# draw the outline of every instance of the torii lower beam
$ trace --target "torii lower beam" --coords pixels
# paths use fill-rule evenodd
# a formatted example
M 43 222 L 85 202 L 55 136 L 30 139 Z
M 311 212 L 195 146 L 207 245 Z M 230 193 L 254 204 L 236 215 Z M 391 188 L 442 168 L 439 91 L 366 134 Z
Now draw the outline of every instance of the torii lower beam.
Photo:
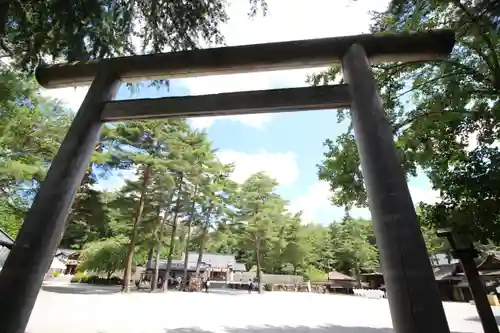
M 350 97 L 347 85 L 328 86 L 251 91 L 195 96 L 172 97 L 151 99 L 143 99 L 116 101 L 107 102 L 103 110 L 102 120 L 106 122 L 143 119 L 162 119 L 167 118 L 234 115 L 281 112 L 346 108 L 350 106 Z
M 407 186 L 402 185 L 400 164 L 392 153 L 387 156 L 381 153 L 395 150 L 380 102 L 368 62 L 443 60 L 454 46 L 454 34 L 450 30 L 421 33 L 366 35 L 232 47 L 144 56 L 136 56 L 74 64 L 56 65 L 37 68 L 36 75 L 39 83 L 47 88 L 87 85 L 91 87 L 68 132 L 27 215 L 13 247 L 0 274 L 0 295 L 9 295 L 0 299 L 0 322 L 2 333 L 23 333 L 47 270 L 64 231 L 68 213 L 89 162 L 90 157 L 98 140 L 103 118 L 103 110 L 114 97 L 119 80 L 131 82 L 143 79 L 184 77 L 323 66 L 342 63 L 345 73 L 351 73 L 350 83 L 357 87 L 348 87 L 356 115 L 369 113 L 373 115 L 358 119 L 356 137 L 361 156 L 362 167 L 373 170 L 372 179 L 378 179 L 375 186 L 382 190 L 381 196 L 394 195 L 386 191 L 394 190 L 403 197 L 404 206 L 398 210 L 392 209 L 390 201 L 373 200 L 376 191 L 373 180 L 366 183 L 377 239 L 382 256 L 383 266 L 391 265 L 395 268 L 387 285 L 393 322 L 399 333 L 449 333 L 439 297 L 431 287 L 427 298 L 414 293 L 423 289 L 416 285 L 432 286 L 431 268 L 418 226 Z M 399 250 L 400 260 L 396 262 L 395 257 L 387 252 L 395 247 L 387 243 L 393 242 L 404 248 Z M 383 138 L 376 149 L 382 154 L 366 153 L 367 147 L 378 140 L 378 134 Z M 398 172 L 394 180 L 381 170 L 386 166 Z M 370 126 L 369 119 L 377 122 L 367 135 L 363 132 Z M 406 293 L 405 297 L 391 297 L 392 293 Z M 395 229 L 382 227 L 389 222 Z M 203 110 L 199 110 L 192 115 L 201 115 Z M 404 235 L 406 243 L 397 239 Z M 407 248 L 416 244 L 414 252 Z M 360 82 L 364 79 L 368 80 L 364 86 Z M 248 107 L 247 112 L 257 112 Z M 357 51 L 351 48 L 356 43 Z M 418 279 L 410 274 L 418 274 Z

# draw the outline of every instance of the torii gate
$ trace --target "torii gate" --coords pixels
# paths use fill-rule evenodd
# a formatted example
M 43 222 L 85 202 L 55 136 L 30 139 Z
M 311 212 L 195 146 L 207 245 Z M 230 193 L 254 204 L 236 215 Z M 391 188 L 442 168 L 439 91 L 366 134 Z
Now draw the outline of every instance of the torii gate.
M 453 31 L 440 30 L 430 32 L 403 34 L 362 35 L 220 48 L 128 57 L 49 66 L 38 68 L 36 74 L 38 82 L 46 88 L 54 88 L 90 85 L 89 90 L 64 140 L 30 209 L 0 276 L 0 329 L 2 333 L 22 333 L 25 329 L 45 274 L 63 234 L 68 213 L 87 167 L 103 123 L 110 121 L 244 114 L 351 107 L 351 114 L 377 242 L 380 251 L 393 325 L 397 333 L 449 333 L 449 329 L 413 204 L 394 144 L 391 128 L 384 112 L 370 63 L 431 60 L 447 58 L 455 43 Z M 158 78 L 175 78 L 302 68 L 320 66 L 330 66 L 339 63 L 342 67 L 346 85 L 338 85 L 217 94 L 213 95 L 113 101 L 121 81 L 134 81 Z

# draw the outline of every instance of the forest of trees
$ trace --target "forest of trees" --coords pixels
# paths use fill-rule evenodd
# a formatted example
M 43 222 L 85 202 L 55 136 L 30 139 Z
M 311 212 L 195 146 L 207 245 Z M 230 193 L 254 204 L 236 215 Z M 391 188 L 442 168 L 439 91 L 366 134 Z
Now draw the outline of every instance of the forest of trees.
M 214 148 L 205 133 L 192 130 L 184 120 L 117 123 L 106 126 L 69 215 L 67 229 L 62 239 L 61 247 L 83 249 L 84 267 L 106 273 L 125 268 L 129 276 L 134 265 L 145 263 L 151 251 L 162 258 L 178 258 L 188 251 L 203 251 L 234 254 L 250 268 L 269 273 L 302 274 L 314 279 L 323 279 L 329 270 L 336 269 L 354 275 L 378 266 L 378 254 L 370 222 L 347 217 L 328 226 L 303 223 L 300 215 L 287 212 L 287 202 L 276 193 L 277 182 L 263 173 L 256 173 L 240 185 L 230 180 L 233 166 L 219 162 Z M 71 113 L 59 107 L 57 103 L 38 96 L 35 83 L 11 72 L 3 71 L 1 75 L 1 88 L 9 86 L 11 95 L 3 99 L 0 131 L 1 145 L 3 154 L 1 167 L 2 191 L 0 198 L 0 227 L 15 236 L 22 222 L 24 215 L 71 120 Z M 134 180 L 126 180 L 124 187 L 112 192 L 101 191 L 98 181 L 124 170 L 133 170 L 137 176 Z
M 379 266 L 377 249 L 370 221 L 350 218 L 348 211 L 353 206 L 366 206 L 366 196 L 352 129 L 325 142 L 326 152 L 318 167 L 318 177 L 329 183 L 332 190 L 332 204 L 346 207 L 345 218 L 327 226 L 303 223 L 301 215 L 288 213 L 286 201 L 276 193 L 277 182 L 263 173 L 254 174 L 240 185 L 231 180 L 233 166 L 221 163 L 206 133 L 195 131 L 181 120 L 118 123 L 105 127 L 70 213 L 61 246 L 81 249 L 89 257 L 86 264 L 104 273 L 123 268 L 129 277 L 135 265 L 145 263 L 149 254 L 166 258 L 178 258 L 187 251 L 234 253 L 238 259 L 259 272 L 301 274 L 311 279 L 322 279 L 331 268 L 355 276 Z M 500 241 L 500 152 L 498 148 L 500 74 L 499 1 L 463 1 L 453 0 L 419 1 L 393 0 L 387 12 L 375 13 L 372 32 L 420 30 L 447 27 L 456 30 L 457 44 L 450 58 L 443 61 L 381 64 L 374 67 L 386 111 L 393 126 L 405 170 L 410 177 L 423 170 L 443 199 L 433 205 L 419 204 L 418 211 L 429 254 L 448 251 L 445 243 L 435 235 L 435 228 L 447 226 L 469 234 L 476 243 L 493 249 Z M 143 51 L 191 49 L 199 44 L 194 35 L 209 43 L 223 43 L 218 29 L 227 19 L 221 0 L 211 0 L 206 8 L 150 8 L 150 12 L 135 11 L 119 2 L 110 1 L 107 7 L 78 6 L 57 16 L 47 2 L 14 1 L 7 12 L 8 16 L 0 33 L 0 55 L 10 57 L 9 65 L 2 64 L 0 68 L 0 226 L 14 237 L 74 114 L 55 101 L 41 97 L 30 71 L 40 60 L 71 60 L 107 57 L 134 53 L 131 37 L 142 41 Z M 98 185 L 99 180 L 121 171 L 133 171 L 137 176 L 115 192 L 103 191 Z M 310 84 L 323 84 L 338 79 L 339 67 L 309 77 Z M 135 16 L 147 18 L 147 28 L 138 32 L 129 24 Z M 266 10 L 265 1 L 251 0 L 250 14 Z M 349 112 L 340 109 L 338 121 L 349 122 Z M 183 20 L 157 20 L 173 14 L 181 16 Z M 78 20 L 67 20 L 66 15 L 78 15 Z M 33 21 L 28 18 L 37 15 L 47 18 Z

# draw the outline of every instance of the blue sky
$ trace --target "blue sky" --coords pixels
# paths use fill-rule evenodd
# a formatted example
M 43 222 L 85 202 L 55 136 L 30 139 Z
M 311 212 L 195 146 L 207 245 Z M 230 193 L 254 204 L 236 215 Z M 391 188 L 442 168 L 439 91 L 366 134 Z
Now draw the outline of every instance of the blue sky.
M 330 206 L 328 185 L 317 180 L 316 165 L 321 162 L 323 151 L 322 144 L 326 138 L 333 138 L 345 131 L 346 125 L 337 123 L 335 110 L 241 116 L 200 118 L 189 120 L 192 127 L 206 130 L 215 147 L 219 149 L 219 158 L 226 163 L 235 163 L 234 180 L 241 182 L 254 172 L 264 171 L 279 181 L 279 194 L 290 202 L 289 209 L 293 211 L 303 210 L 305 222 L 329 223 L 342 217 L 343 208 Z M 318 0 L 287 2 L 280 0 L 268 0 L 270 14 L 264 18 L 248 19 L 246 14 L 248 10 L 247 1 L 234 1 L 229 11 L 230 22 L 222 29 L 228 45 L 236 45 L 349 35 L 367 32 L 369 23 L 369 10 L 382 9 L 387 5 L 387 0 L 360 0 L 356 2 L 345 0 Z M 134 96 L 123 86 L 116 99 L 143 98 L 202 94 L 305 86 L 306 75 L 321 69 L 304 69 L 304 70 L 246 74 L 212 77 L 195 78 L 171 81 L 170 90 L 142 87 Z M 437 194 L 432 191 L 425 176 L 421 175 L 409 183 L 414 201 L 434 201 Z M 82 100 L 87 88 L 82 88 L 61 89 L 43 92 L 51 96 L 60 98 L 76 110 Z M 100 185 L 109 189 L 118 188 L 123 182 L 123 178 L 130 177 L 132 173 L 122 173 L 103 181 Z M 368 209 L 356 209 L 351 213 L 355 216 L 369 217 Z

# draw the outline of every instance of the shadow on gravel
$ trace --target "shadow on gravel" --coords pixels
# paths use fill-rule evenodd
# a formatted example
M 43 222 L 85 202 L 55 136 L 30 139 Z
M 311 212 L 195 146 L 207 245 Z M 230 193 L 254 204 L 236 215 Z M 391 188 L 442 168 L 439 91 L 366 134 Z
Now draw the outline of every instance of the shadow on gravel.
M 223 330 L 228 333 L 394 333 L 393 328 L 381 328 L 359 327 L 350 327 L 335 325 L 328 325 L 311 327 L 307 326 L 269 326 L 251 326 L 240 328 L 223 327 Z M 211 333 L 213 332 L 197 327 L 191 327 L 187 328 L 165 329 L 164 333 Z M 457 331 L 452 333 L 458 333 Z
M 57 286 L 53 285 L 48 285 L 42 286 L 42 291 L 63 294 L 88 295 L 100 295 L 113 294 L 120 293 L 120 286 L 97 286 L 89 285 L 71 284 L 66 285 Z
M 478 317 L 470 317 L 472 318 L 467 318 L 467 320 L 472 321 L 480 322 L 480 318 Z M 497 324 L 499 324 L 500 326 L 500 317 L 499 315 L 495 315 L 495 317 Z
M 209 289 L 209 292 L 206 294 L 211 294 L 227 296 L 235 296 L 248 295 L 248 291 L 244 290 L 232 289 Z M 251 294 L 257 294 L 257 292 L 255 292 Z M 202 293 L 205 293 L 203 290 Z

